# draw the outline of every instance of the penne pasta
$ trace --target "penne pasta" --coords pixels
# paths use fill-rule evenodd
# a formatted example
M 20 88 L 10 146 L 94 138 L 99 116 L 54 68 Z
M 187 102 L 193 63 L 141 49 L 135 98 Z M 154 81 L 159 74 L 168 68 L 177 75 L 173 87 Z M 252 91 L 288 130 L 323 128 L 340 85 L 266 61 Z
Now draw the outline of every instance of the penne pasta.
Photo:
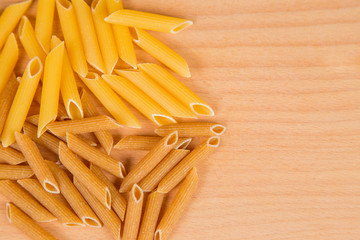
M 0 179 L 18 180 L 19 179 L 29 178 L 33 176 L 35 174 L 34 173 L 31 168 L 27 165 L 16 165 L 0 164 Z
M 32 219 L 12 203 L 7 203 L 6 206 L 6 215 L 9 222 L 20 230 L 30 238 L 34 240 L 56 240 L 55 238 L 43 229 Z
M 100 150 L 96 148 L 91 146 L 74 135 L 70 133 L 67 133 L 67 144 L 70 149 L 79 156 L 96 165 L 114 175 L 117 177 L 122 178 L 126 175 L 125 168 L 120 161 L 114 159 Z
M 50 40 L 52 35 L 55 5 L 56 0 L 39 0 L 37 6 L 37 10 L 35 26 L 35 32 L 36 36 L 44 49 L 48 53 L 50 49 Z
M 95 28 L 96 29 L 97 37 L 99 42 L 103 60 L 104 61 L 106 73 L 111 74 L 113 71 L 118 61 L 117 49 L 114 37 L 113 31 L 110 24 L 106 23 L 104 19 L 108 15 L 106 3 L 106 0 L 94 0 L 91 5 L 91 9 Z
M 3 147 L 1 144 L 0 146 L 0 159 L 4 161 L 9 164 L 13 165 L 17 165 L 26 161 L 22 153 L 16 150 L 11 147 Z
M 1 137 L 3 146 L 6 147 L 10 145 L 15 142 L 15 137 L 14 133 L 17 131 L 21 131 L 21 129 L 24 123 L 28 112 L 38 84 L 42 73 L 42 65 L 40 60 L 37 56 L 28 63 L 12 104 L 8 115 L 5 124 Z
M 19 84 L 16 79 L 14 73 L 7 82 L 6 87 L 5 85 L 6 91 L 2 91 L 0 95 L 0 136 L 1 134 L 5 124 L 6 119 L 8 115 L 17 90 Z
M 88 73 L 88 69 L 85 55 L 84 50 L 77 21 L 75 12 L 71 3 L 67 0 L 56 0 L 56 4 L 60 22 L 61 27 L 64 37 L 68 55 L 73 69 L 76 72 L 81 76 L 85 77 Z
M 132 105 L 145 116 L 152 121 L 159 125 L 169 124 L 172 123 L 177 123 L 171 116 L 169 112 L 167 111 L 155 101 L 151 98 L 134 84 L 130 81 L 120 76 L 112 75 L 103 75 L 102 77 L 112 88 L 116 92 L 127 101 Z
M 178 221 L 187 204 L 190 200 L 196 189 L 198 184 L 198 177 L 196 168 L 192 168 L 192 169 L 187 175 L 176 195 L 174 199 L 169 206 L 156 229 L 154 240 L 166 240 L 169 236 L 175 225 Z
M 20 19 L 25 13 L 30 6 L 32 2 L 32 0 L 27 0 L 22 2 L 21 2 L 10 5 L 3 11 L 1 16 L 0 19 L 0 49 L 2 48 L 6 41 L 8 37 L 11 33 L 18 23 Z
M 188 106 L 195 114 L 203 116 L 214 116 L 215 114 L 213 109 L 199 97 L 181 82 L 170 73 L 159 65 L 151 63 L 144 63 L 138 65 L 139 69 L 143 72 L 147 74 L 154 79 L 166 90 L 179 100 L 186 106 Z
M 98 74 L 94 73 L 90 73 L 85 77 L 80 77 L 85 84 L 110 113 L 119 123 L 125 126 L 136 128 L 140 128 L 141 126 L 138 120 L 132 113 L 119 97 L 102 78 L 100 78 Z
M 7 83 L 11 77 L 13 73 L 16 64 L 18 60 L 19 55 L 19 51 L 16 39 L 14 34 L 12 33 L 11 33 L 8 38 L 0 55 L 0 64 L 1 68 L 0 75 L 0 93 L 2 93 Z
M 112 198 L 111 204 L 113 209 L 122 221 L 124 220 L 125 213 L 126 207 L 126 201 L 124 198 L 110 181 L 105 175 L 100 168 L 93 164 L 90 165 L 90 170 L 109 188 L 111 195 L 111 200 Z
M 105 72 L 105 68 L 100 49 L 98 39 L 95 28 L 90 7 L 84 0 L 72 0 L 72 3 L 75 10 L 77 19 L 79 26 L 85 53 L 86 58 L 88 63 L 99 71 L 101 72 Z
M 59 97 L 60 91 L 60 84 L 62 77 L 62 70 L 64 59 L 63 60 L 64 52 L 64 43 L 62 43 L 54 48 L 49 54 L 46 58 L 45 62 L 43 80 L 43 84 L 41 98 L 39 119 L 37 136 L 40 137 L 46 130 L 46 126 L 57 118 Z
M 140 181 L 139 185 L 145 192 L 149 192 L 155 189 L 164 176 L 182 159 L 190 152 L 189 150 L 181 149 L 175 149 L 170 151 L 168 155 L 166 155 L 164 159 L 143 179 Z
M 152 150 L 146 154 L 144 158 L 134 167 L 124 179 L 122 183 L 120 188 L 120 192 L 126 192 L 130 190 L 135 183 L 137 183 L 147 175 L 174 147 L 178 140 L 177 132 L 174 132 L 163 138 L 160 142 L 158 142 Z
M 0 180 L 0 193 L 4 196 L 10 201 L 15 204 L 23 211 L 33 219 L 38 222 L 48 222 L 55 221 L 56 217 L 54 216 L 46 209 L 31 195 L 24 189 L 15 181 L 9 180 Z
M 209 138 L 197 147 L 192 151 L 173 168 L 160 182 L 158 186 L 158 191 L 163 193 L 167 193 L 173 189 L 179 182 L 183 180 L 188 172 L 200 162 L 205 159 L 216 149 L 217 149 L 220 143 L 220 136 L 214 136 Z
M 170 33 L 174 34 L 180 32 L 194 23 L 189 20 L 178 18 L 157 14 L 126 9 L 122 9 L 113 13 L 104 20 L 110 23 L 122 25 L 131 27 L 135 27 L 148 30 L 155 31 Z
M 138 238 L 136 239 L 141 240 L 152 240 L 154 239 L 154 235 L 160 212 L 163 201 L 165 195 L 156 191 L 154 191 L 148 196 L 144 213 L 140 228 Z
M 58 185 L 54 177 L 42 156 L 39 151 L 35 143 L 27 136 L 23 134 L 16 132 L 15 135 L 17 144 L 18 144 L 27 162 L 31 168 L 34 172 L 39 181 L 45 190 L 50 193 L 60 193 Z
M 114 147 L 115 149 L 122 150 L 151 150 L 162 138 L 163 137 L 151 136 L 126 136 L 120 140 Z M 190 138 L 178 138 L 178 141 L 175 146 L 174 149 L 186 149 L 186 148 L 190 143 L 192 139 Z
M 80 181 L 75 178 L 74 179 L 74 184 L 85 199 L 104 224 L 104 225 L 111 233 L 114 239 L 119 240 L 120 240 L 121 222 L 119 218 L 114 211 L 103 206 L 88 190 Z
M 61 193 L 65 198 L 71 207 L 77 215 L 87 226 L 94 227 L 101 227 L 102 225 L 101 221 L 98 218 L 83 197 L 79 192 L 64 170 L 60 168 L 57 164 L 49 161 L 47 163 L 58 183 L 60 188 Z
M 141 188 L 136 184 L 134 184 L 130 193 L 127 208 L 122 239 L 125 240 L 135 240 L 137 239 L 140 223 L 143 205 L 144 198 L 144 194 Z
M 158 60 L 165 65 L 175 72 L 182 76 L 187 78 L 192 77 L 186 60 L 177 53 L 171 49 L 166 45 L 147 32 L 139 28 L 135 28 L 133 40 L 138 46 Z
M 58 198 L 55 195 L 45 191 L 37 179 L 24 179 L 16 181 L 33 196 L 57 218 L 63 225 L 68 226 L 83 226 L 82 222 L 71 209 L 67 206 Z
M 173 116 L 177 117 L 190 118 L 196 118 L 195 114 L 189 109 L 184 106 L 179 100 L 174 97 L 158 84 L 155 80 L 151 78 L 147 75 L 140 71 L 131 69 L 132 70 L 115 70 L 116 73 L 128 79 L 143 91 L 155 101 L 165 109 Z
M 87 188 L 101 203 L 109 209 L 111 208 L 111 194 L 108 187 L 88 168 L 85 165 L 65 144 L 61 142 L 59 146 L 59 155 L 61 163 Z
M 226 130 L 226 127 L 220 124 L 203 122 L 189 122 L 187 123 L 181 123 L 165 125 L 155 129 L 155 133 L 159 135 L 160 136 L 165 136 L 170 133 L 174 131 L 178 131 L 179 136 L 182 137 L 192 137 L 209 136 L 207 137 L 214 136 L 219 136 L 223 134 Z

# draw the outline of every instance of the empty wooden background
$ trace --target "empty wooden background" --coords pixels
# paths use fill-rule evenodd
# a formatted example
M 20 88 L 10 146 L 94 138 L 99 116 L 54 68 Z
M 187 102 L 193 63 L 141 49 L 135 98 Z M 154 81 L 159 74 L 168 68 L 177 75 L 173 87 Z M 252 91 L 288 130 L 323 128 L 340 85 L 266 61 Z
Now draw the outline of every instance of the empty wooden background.
M 187 30 L 176 35 L 155 34 L 161 39 L 187 59 L 192 73 L 192 79 L 181 79 L 216 109 L 216 117 L 209 120 L 226 124 L 229 130 L 222 138 L 221 148 L 199 167 L 200 183 L 197 193 L 172 235 L 173 240 L 187 239 L 258 240 L 308 239 L 345 240 L 360 239 L 360 0 L 185 0 L 124 0 L 125 7 L 140 10 L 192 19 L 195 24 Z M 66 228 L 57 223 L 40 224 L 59 239 L 109 239 L 110 235 L 105 229 L 81 228 Z M 0 240 L 27 239 L 21 233 L 7 222 L 4 209 L 5 199 L 0 197 Z M 130 167 L 145 153 L 137 153 L 113 151 L 112 155 Z M 154 126 L 138 114 L 145 127 L 139 131 L 122 129 L 114 133 L 117 139 L 127 134 L 151 134 Z M 140 62 L 153 61 L 151 57 L 138 50 Z M 19 0 L 0 0 L 0 8 Z M 34 4 L 28 14 L 33 21 L 36 8 Z M 27 60 L 24 60 L 17 71 L 18 76 Z

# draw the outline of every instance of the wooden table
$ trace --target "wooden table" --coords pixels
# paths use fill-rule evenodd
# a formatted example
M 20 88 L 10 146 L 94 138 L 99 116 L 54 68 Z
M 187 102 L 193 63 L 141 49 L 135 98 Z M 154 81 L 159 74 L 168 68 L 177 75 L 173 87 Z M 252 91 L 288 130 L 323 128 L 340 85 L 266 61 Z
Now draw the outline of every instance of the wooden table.
M 360 239 L 360 0 L 242 0 L 124 0 L 124 7 L 193 19 L 195 24 L 187 30 L 176 35 L 154 34 L 186 58 L 191 68 L 192 78 L 181 80 L 213 106 L 217 116 L 209 120 L 226 124 L 229 130 L 222 138 L 222 147 L 199 167 L 200 183 L 196 194 L 170 238 L 176 240 L 184 239 L 261 240 L 306 239 L 347 240 Z M 82 239 L 110 239 L 110 235 L 105 229 L 81 228 L 66 228 L 57 223 L 40 224 L 59 239 L 77 240 Z M 0 197 L 0 240 L 27 239 L 24 235 L 8 223 L 5 217 L 5 199 Z M 154 126 L 138 114 L 145 127 L 141 131 L 121 130 L 114 132 L 117 139 L 128 134 L 151 134 Z M 113 151 L 113 156 L 126 162 L 130 168 L 145 153 L 135 153 Z M 151 57 L 138 50 L 140 62 L 153 61 Z M 0 8 L 18 0 L 1 0 Z M 34 21 L 35 5 L 27 14 Z

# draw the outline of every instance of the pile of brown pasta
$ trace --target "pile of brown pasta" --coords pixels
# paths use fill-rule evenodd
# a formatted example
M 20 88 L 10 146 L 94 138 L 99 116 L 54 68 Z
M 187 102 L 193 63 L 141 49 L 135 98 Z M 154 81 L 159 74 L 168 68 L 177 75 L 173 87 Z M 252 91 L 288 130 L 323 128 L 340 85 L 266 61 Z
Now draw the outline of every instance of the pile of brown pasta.
M 147 30 L 176 34 L 192 24 L 189 20 L 132 10 L 124 9 L 121 0 L 93 0 L 90 6 L 83 0 L 38 0 L 35 29 L 25 15 L 33 0 L 27 0 L 8 6 L 0 16 L 0 132 L 1 136 L 0 155 L 0 194 L 7 198 L 6 213 L 8 221 L 31 238 L 38 240 L 55 238 L 39 226 L 36 222 L 49 222 L 57 220 L 66 226 L 105 227 L 115 239 L 134 240 L 163 240 L 167 239 L 194 192 L 198 182 L 196 166 L 220 145 L 220 137 L 225 131 L 225 125 L 207 122 L 181 122 L 186 118 L 195 119 L 199 116 L 214 116 L 214 110 L 164 67 L 154 63 L 137 63 L 133 42 L 172 71 L 184 77 L 191 77 L 188 65 L 182 57 L 150 34 Z M 154 136 L 126 136 L 113 146 L 113 136 L 109 130 L 123 128 L 141 128 L 140 122 L 125 104 L 124 100 L 158 126 Z M 127 173 L 122 162 L 110 156 L 111 149 L 148 151 L 146 155 Z M 27 65 L 22 76 L 15 77 L 14 70 L 20 57 L 19 53 L 17 35 L 30 60 Z M 164 197 L 180 183 L 176 195 L 163 216 L 159 217 Z M 64 41 L 53 34 L 54 11 L 58 13 Z M 92 100 L 90 91 L 112 116 L 100 115 Z M 58 156 L 55 161 L 45 160 L 37 146 L 42 146 Z M 203 142 L 191 150 L 187 149 L 193 137 L 206 137 Z M 28 116 L 33 101 L 40 106 L 39 114 Z M 108 173 L 122 180 L 119 190 L 108 178 Z M 77 89 L 79 80 L 87 87 Z M 130 193 L 127 201 L 123 193 Z

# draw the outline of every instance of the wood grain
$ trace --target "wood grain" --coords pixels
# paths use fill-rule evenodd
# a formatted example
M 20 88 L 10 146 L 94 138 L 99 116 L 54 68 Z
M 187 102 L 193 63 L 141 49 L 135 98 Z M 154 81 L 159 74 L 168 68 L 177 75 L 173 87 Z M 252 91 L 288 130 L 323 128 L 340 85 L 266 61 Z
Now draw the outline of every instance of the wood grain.
M 237 240 L 241 239 L 270 240 L 324 239 L 329 240 L 359 239 L 360 229 L 360 70 L 360 0 L 212 0 L 208 1 L 202 0 L 124 0 L 124 5 L 128 8 L 192 19 L 195 25 L 176 35 L 153 33 L 187 59 L 192 73 L 192 79 L 179 78 L 215 108 L 216 117 L 210 120 L 226 124 L 229 130 L 223 135 L 220 149 L 199 167 L 200 184 L 194 198 L 172 235 L 172 240 L 189 239 L 196 240 L 211 239 Z M 109 239 L 110 235 L 107 231 L 90 228 L 64 228 L 59 223 L 40 224 L 58 239 Z M 7 223 L 5 215 L 5 199 L 0 196 L 0 239 L 26 239 L 17 229 Z M 135 111 L 144 126 L 142 130 L 122 129 L 115 132 L 115 141 L 128 134 L 153 134 L 154 125 Z M 124 160 L 128 170 L 142 157 L 144 153 L 121 152 L 113 149 L 112 156 Z M 139 62 L 154 61 L 154 59 L 137 49 Z M 1 0 L 0 8 L 19 0 Z M 33 22 L 36 8 L 34 4 L 28 14 Z M 23 60 L 16 73 L 21 76 L 21 70 L 27 60 Z M 167 207 L 174 194 L 164 200 Z M 106 113 L 103 107 L 97 102 L 100 112 Z

